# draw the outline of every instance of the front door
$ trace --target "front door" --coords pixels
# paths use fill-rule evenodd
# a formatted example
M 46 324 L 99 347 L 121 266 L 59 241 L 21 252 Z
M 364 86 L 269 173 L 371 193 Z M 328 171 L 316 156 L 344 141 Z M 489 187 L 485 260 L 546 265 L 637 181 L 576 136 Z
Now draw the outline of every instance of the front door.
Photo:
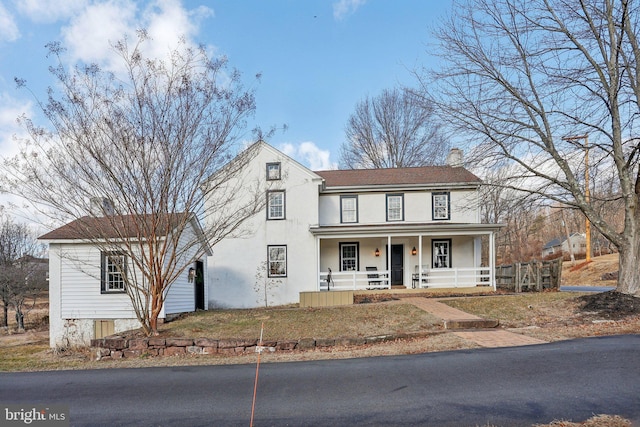
M 403 285 L 403 276 L 404 278 L 403 269 L 404 261 L 403 257 L 404 251 L 404 247 L 401 243 L 396 245 L 391 245 L 391 269 L 387 264 L 387 270 L 391 270 L 391 285 Z M 388 258 L 387 261 L 388 264 Z
M 203 310 L 205 309 L 204 270 L 204 265 L 202 261 L 196 261 L 196 267 L 194 283 L 195 287 L 195 306 L 196 310 Z

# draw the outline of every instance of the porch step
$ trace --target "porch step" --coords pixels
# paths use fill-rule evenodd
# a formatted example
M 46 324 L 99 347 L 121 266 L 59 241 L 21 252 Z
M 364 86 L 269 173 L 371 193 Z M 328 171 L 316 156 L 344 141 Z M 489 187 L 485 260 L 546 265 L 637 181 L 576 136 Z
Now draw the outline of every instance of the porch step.
M 391 285 L 391 289 L 407 289 L 406 286 L 402 285 Z

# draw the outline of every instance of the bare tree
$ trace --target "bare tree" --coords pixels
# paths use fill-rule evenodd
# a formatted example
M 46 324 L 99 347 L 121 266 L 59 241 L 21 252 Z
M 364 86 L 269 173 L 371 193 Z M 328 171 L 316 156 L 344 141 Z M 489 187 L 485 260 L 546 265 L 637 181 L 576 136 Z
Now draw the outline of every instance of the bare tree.
M 157 333 L 157 320 L 169 287 L 206 249 L 202 237 L 214 244 L 237 229 L 242 222 L 262 208 L 262 194 L 245 197 L 254 184 L 244 183 L 243 192 L 227 183 L 241 170 L 252 153 L 248 149 L 232 163 L 228 161 L 236 155 L 239 132 L 255 109 L 253 90 L 244 89 L 238 72 L 228 68 L 225 58 L 210 59 L 204 47 L 190 48 L 184 41 L 164 59 L 148 57 L 144 52 L 146 33 L 142 30 L 133 46 L 126 39 L 112 45 L 125 71 L 117 74 L 104 71 L 96 64 L 80 65 L 69 71 L 63 64 L 63 49 L 57 44 L 50 44 L 50 55 L 58 59 L 59 65 L 50 68 L 57 85 L 49 90 L 48 100 L 40 105 L 51 126 L 42 128 L 26 118 L 21 118 L 30 136 L 17 157 L 5 162 L 7 189 L 26 198 L 51 218 L 69 223 L 70 231 L 104 251 L 120 251 L 127 256 L 125 286 L 137 317 L 147 335 Z M 212 204 L 215 219 L 205 218 L 204 200 L 207 190 L 221 193 L 217 204 Z M 91 215 L 91 200 L 111 200 L 99 221 Z M 227 209 L 241 193 L 244 197 L 236 210 Z M 207 228 L 192 233 L 196 219 Z
M 14 308 L 18 330 L 24 330 L 24 316 L 35 304 L 38 294 L 45 290 L 47 285 L 46 278 L 46 269 L 47 263 L 36 257 L 42 249 L 33 234 L 26 225 L 14 223 L 12 219 L 3 215 L 0 220 L 0 296 L 3 307 L 3 325 L 8 327 L 8 310 L 10 306 Z
M 365 168 L 393 168 L 442 164 L 449 150 L 449 145 L 441 133 L 432 109 L 424 107 L 410 91 L 402 89 L 383 90 L 379 97 L 365 99 L 356 105 L 354 113 L 349 117 L 345 132 L 347 141 L 341 145 L 341 167 L 354 169 Z
M 640 11 L 636 0 L 473 0 L 456 3 L 449 20 L 438 29 L 436 34 L 441 44 L 442 68 L 430 75 L 422 74 L 422 84 L 429 84 L 429 101 L 436 106 L 455 134 L 477 144 L 477 161 L 488 167 L 507 164 L 517 171 L 502 182 L 502 186 L 518 189 L 581 210 L 595 227 L 617 247 L 620 253 L 618 291 L 630 294 L 640 293 L 640 270 L 636 267 L 640 254 L 640 177 L 638 169 L 639 144 L 636 124 L 640 106 L 640 43 L 638 39 Z M 593 176 L 609 168 L 616 184 L 611 192 L 587 196 L 585 189 L 586 156 L 588 151 L 589 171 Z M 595 207 L 616 200 L 623 202 L 624 226 L 618 230 L 607 214 Z

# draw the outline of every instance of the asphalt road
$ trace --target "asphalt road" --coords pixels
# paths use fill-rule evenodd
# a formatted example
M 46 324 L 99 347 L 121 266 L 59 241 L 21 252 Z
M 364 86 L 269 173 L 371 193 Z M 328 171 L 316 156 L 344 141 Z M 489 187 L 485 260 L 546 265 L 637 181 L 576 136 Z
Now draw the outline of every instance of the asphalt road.
M 408 425 L 431 426 L 527 426 L 559 419 L 580 421 L 601 413 L 621 415 L 640 423 L 640 335 L 584 339 L 524 347 L 456 351 L 418 355 L 344 360 L 262 364 L 260 369 L 255 426 L 311 426 Z M 0 405 L 9 403 L 69 405 L 72 426 L 249 426 L 256 365 L 230 366 L 212 366 L 21 373 L 0 373 Z

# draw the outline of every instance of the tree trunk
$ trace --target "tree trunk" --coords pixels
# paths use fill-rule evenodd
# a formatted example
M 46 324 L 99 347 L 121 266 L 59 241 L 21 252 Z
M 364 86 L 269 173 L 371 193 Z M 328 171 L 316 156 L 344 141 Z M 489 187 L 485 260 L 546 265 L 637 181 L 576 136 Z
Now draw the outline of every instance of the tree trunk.
M 619 248 L 619 269 L 617 287 L 617 291 L 627 294 L 636 295 L 640 296 L 640 268 L 638 268 L 638 261 L 640 258 L 640 235 L 631 235 L 629 238 L 629 244 Z
M 24 315 L 20 309 L 16 308 L 16 312 L 15 314 L 17 326 L 17 330 L 20 331 L 24 331 Z
M 8 327 L 8 306 L 9 305 L 5 304 L 3 306 L 3 325 L 1 326 Z

